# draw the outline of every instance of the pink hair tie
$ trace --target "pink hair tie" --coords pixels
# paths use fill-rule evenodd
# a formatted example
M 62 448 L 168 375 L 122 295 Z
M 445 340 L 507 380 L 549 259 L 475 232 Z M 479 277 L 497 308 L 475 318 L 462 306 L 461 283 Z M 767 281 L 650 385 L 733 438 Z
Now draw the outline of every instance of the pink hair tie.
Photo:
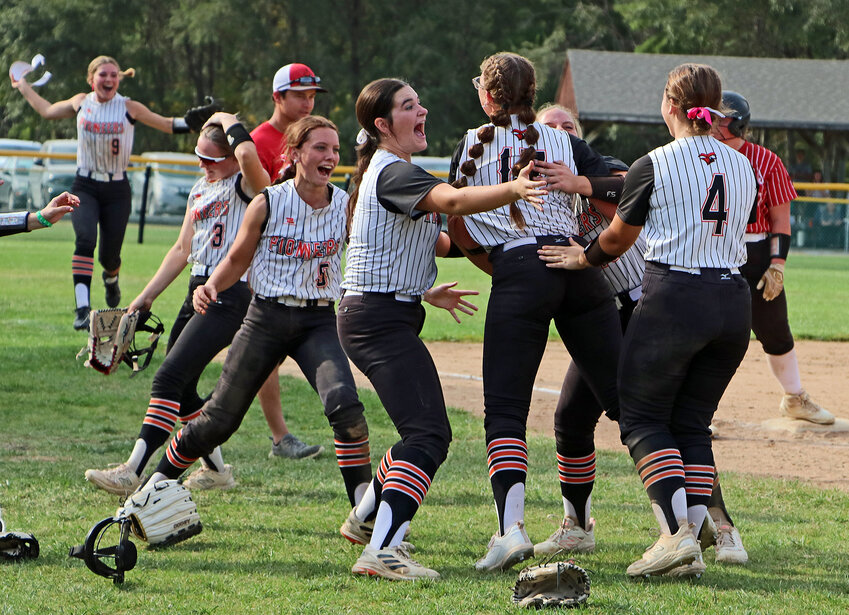
M 703 119 L 710 125 L 712 125 L 712 113 L 717 115 L 720 117 L 725 117 L 724 114 L 710 107 L 693 107 L 687 111 L 687 118 L 692 120 L 699 118 Z

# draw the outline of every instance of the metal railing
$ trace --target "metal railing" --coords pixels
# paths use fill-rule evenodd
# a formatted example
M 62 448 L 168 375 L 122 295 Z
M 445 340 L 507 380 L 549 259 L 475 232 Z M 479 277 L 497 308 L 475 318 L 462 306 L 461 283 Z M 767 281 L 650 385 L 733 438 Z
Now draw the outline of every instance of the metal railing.
M 801 248 L 826 249 L 835 249 L 849 252 L 849 197 L 849 183 L 823 182 L 794 182 L 794 187 L 802 193 L 793 202 L 791 213 L 794 219 L 792 241 L 794 246 Z M 163 165 L 194 167 L 197 163 L 183 159 L 152 158 L 131 154 L 128 173 L 144 173 L 139 214 L 139 243 L 143 242 L 143 237 L 152 171 Z M 76 160 L 76 153 L 45 153 L 40 151 L 0 149 L 0 157 L 24 157 L 44 159 Z M 833 203 L 838 207 L 842 207 L 842 229 L 836 230 L 832 224 L 828 229 L 818 223 L 820 216 L 818 208 L 827 203 Z M 339 165 L 329 180 L 347 191 L 356 167 Z M 170 174 L 201 176 L 199 169 L 162 169 Z M 826 191 L 845 194 L 843 196 L 808 196 L 803 192 L 810 190 Z M 44 166 L 34 165 L 23 169 L 29 173 L 43 173 L 48 169 Z M 447 178 L 448 172 L 434 171 L 434 176 Z

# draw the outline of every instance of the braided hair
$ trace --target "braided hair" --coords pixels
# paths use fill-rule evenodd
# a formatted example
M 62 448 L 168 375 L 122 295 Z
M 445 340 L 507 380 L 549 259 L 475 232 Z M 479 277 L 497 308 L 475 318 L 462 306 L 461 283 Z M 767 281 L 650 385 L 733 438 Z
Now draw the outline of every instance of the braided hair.
M 470 159 L 461 165 L 460 172 L 467 176 L 473 176 L 478 169 L 474 159 L 482 157 L 484 149 L 483 145 L 492 141 L 495 134 L 495 127 L 509 127 L 511 123 L 511 114 L 516 114 L 520 122 L 527 125 L 525 131 L 514 129 L 514 134 L 528 145 L 511 169 L 512 178 L 516 178 L 521 170 L 536 157 L 535 145 L 539 138 L 539 134 L 533 124 L 537 116 L 533 107 L 536 91 L 535 71 L 532 63 L 526 58 L 517 54 L 506 52 L 501 52 L 488 57 L 481 63 L 481 80 L 485 89 L 492 98 L 497 108 L 490 116 L 491 123 L 480 128 L 476 134 L 480 142 L 470 147 L 468 153 Z M 510 204 L 510 219 L 519 230 L 527 226 L 524 217 L 515 202 Z

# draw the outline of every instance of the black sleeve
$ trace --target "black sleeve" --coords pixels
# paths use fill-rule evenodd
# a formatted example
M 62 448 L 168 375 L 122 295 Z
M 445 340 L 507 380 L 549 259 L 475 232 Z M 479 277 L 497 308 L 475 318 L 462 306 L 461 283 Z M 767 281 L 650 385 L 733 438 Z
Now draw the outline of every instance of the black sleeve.
M 448 181 L 452 183 L 458 178 L 459 170 L 459 162 L 466 147 L 466 136 L 461 140 L 458 144 L 451 158 Z
M 25 232 L 29 232 L 28 223 L 29 212 L 13 212 L 0 214 L 0 237 Z
M 380 172 L 377 183 L 377 195 L 379 203 L 390 212 L 407 215 L 414 219 L 418 218 L 428 212 L 415 209 L 421 200 L 437 185 L 446 182 L 431 175 L 417 165 L 404 161 L 399 161 L 389 165 Z
M 608 176 L 610 172 L 601 155 L 596 152 L 583 140 L 573 135 L 569 134 L 573 152 L 573 157 L 579 175 L 588 176 Z
M 622 196 L 616 214 L 626 223 L 633 226 L 644 226 L 649 210 L 649 200 L 654 188 L 654 175 L 653 164 L 650 157 L 646 155 L 634 162 L 626 176 Z
M 622 161 L 616 158 L 611 156 L 603 155 L 602 157 L 611 173 L 618 171 L 622 171 L 627 172 L 629 169 L 628 165 Z

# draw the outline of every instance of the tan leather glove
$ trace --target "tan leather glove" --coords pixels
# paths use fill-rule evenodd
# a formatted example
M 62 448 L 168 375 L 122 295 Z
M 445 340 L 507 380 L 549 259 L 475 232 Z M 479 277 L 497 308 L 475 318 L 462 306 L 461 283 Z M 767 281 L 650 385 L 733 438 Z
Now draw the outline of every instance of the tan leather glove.
M 782 291 L 784 282 L 784 265 L 779 263 L 772 263 L 762 276 L 756 288 L 759 290 L 763 289 L 763 298 L 767 301 L 771 301 L 777 297 Z

